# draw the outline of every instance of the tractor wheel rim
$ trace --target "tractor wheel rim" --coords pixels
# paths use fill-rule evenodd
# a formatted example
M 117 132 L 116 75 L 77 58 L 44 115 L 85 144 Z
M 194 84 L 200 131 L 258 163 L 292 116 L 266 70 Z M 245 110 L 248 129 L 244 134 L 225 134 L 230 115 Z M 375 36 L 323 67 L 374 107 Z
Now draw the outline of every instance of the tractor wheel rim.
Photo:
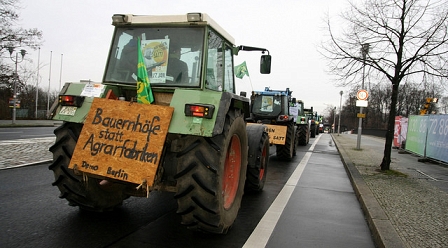
M 238 189 L 240 176 L 241 164 L 241 145 L 239 137 L 237 135 L 233 135 L 230 142 L 227 152 L 224 167 L 224 171 L 223 186 L 222 190 L 224 202 L 224 208 L 229 209 L 232 205 L 235 199 Z

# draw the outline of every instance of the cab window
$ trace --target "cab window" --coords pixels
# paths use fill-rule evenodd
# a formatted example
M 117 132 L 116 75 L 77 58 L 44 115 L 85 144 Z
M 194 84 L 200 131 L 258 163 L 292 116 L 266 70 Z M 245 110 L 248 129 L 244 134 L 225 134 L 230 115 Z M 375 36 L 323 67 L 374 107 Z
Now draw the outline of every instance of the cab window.
M 228 46 L 226 44 L 225 55 L 225 64 L 224 83 L 224 91 L 227 92 L 235 93 L 234 84 L 233 67 L 233 62 L 232 49 Z
M 206 74 L 206 78 L 205 87 L 212 90 L 221 91 L 223 90 L 223 55 L 222 51 L 223 45 L 223 40 L 217 34 L 212 31 L 210 31 L 208 35 L 208 53 Z

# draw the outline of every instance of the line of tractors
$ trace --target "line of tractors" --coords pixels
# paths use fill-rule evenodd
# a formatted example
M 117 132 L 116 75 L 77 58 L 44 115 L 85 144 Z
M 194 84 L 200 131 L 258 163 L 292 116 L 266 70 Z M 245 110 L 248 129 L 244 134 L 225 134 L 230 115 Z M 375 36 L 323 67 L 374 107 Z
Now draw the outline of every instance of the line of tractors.
M 247 46 L 236 46 L 233 38 L 205 13 L 189 13 L 185 15 L 153 16 L 125 14 L 112 15 L 112 24 L 115 28 L 102 82 L 98 83 L 86 82 L 66 83 L 60 93 L 58 102 L 54 103 L 53 119 L 63 121 L 63 125 L 55 129 L 56 142 L 50 149 L 53 154 L 53 162 L 48 168 L 54 172 L 54 184 L 60 191 L 60 198 L 67 200 L 69 205 L 96 212 L 110 211 L 119 206 L 129 197 L 148 197 L 151 191 L 162 191 L 173 192 L 178 205 L 177 212 L 182 218 L 182 224 L 191 230 L 219 234 L 226 233 L 236 220 L 244 192 L 259 192 L 264 188 L 269 160 L 269 146 L 275 145 L 278 158 L 288 160 L 294 156 L 298 145 L 307 145 L 310 139 L 319 133 L 318 124 L 312 109 L 305 109 L 302 101 L 293 98 L 289 89 L 278 91 L 267 88 L 263 91 L 254 91 L 249 98 L 235 92 L 234 56 L 244 51 L 261 51 L 260 74 L 269 74 L 271 69 L 271 57 L 267 49 Z
M 303 101 L 292 97 L 292 91 L 288 88 L 285 90 L 275 90 L 265 87 L 264 91 L 253 91 L 251 97 L 251 103 L 250 118 L 247 119 L 248 125 L 255 124 L 263 124 L 269 135 L 270 144 L 276 146 L 276 154 L 278 159 L 285 160 L 289 160 L 293 157 L 298 146 L 304 146 L 308 144 L 310 138 L 314 138 L 322 131 L 322 127 L 320 127 L 319 116 L 313 112 L 313 107 L 308 109 L 304 107 Z

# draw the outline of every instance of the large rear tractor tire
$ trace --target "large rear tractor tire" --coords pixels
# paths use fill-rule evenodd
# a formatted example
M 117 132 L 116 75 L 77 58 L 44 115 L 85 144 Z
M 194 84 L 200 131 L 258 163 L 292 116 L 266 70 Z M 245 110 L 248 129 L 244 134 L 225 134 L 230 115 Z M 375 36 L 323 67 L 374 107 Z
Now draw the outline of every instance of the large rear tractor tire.
M 177 183 L 177 193 L 175 197 L 178 202 L 178 212 L 182 217 L 182 223 L 192 230 L 210 233 L 226 233 L 234 222 L 238 213 L 244 191 L 244 185 L 246 177 L 248 145 L 245 123 L 243 117 L 239 111 L 230 111 L 227 115 L 222 133 L 211 138 L 195 136 L 188 136 L 179 142 L 183 144 L 177 155 L 178 164 L 176 177 Z
M 298 126 L 299 136 L 299 145 L 304 146 L 306 146 L 309 142 L 309 135 L 310 137 L 309 131 L 310 131 L 307 125 L 300 125 Z
M 261 129 L 262 130 L 252 129 L 256 125 L 247 126 L 249 145 L 249 159 L 246 177 L 245 190 L 247 192 L 258 192 L 262 190 L 264 186 L 266 180 L 266 176 L 269 159 L 269 138 L 268 134 L 264 131 L 264 127 L 260 125 Z
M 123 200 L 128 197 L 124 192 L 125 186 L 120 184 L 112 183 L 106 183 L 102 180 L 88 177 L 83 178 L 82 173 L 75 173 L 73 169 L 68 168 L 72 156 L 83 125 L 76 123 L 70 123 L 66 122 L 55 130 L 56 140 L 55 144 L 48 149 L 53 153 L 53 162 L 48 168 L 54 172 L 55 180 L 52 185 L 58 187 L 61 193 L 59 197 L 67 200 L 71 206 L 79 206 L 80 209 L 99 212 L 112 210 L 117 206 L 121 205 Z
M 294 154 L 295 146 L 295 142 L 294 123 L 290 121 L 287 125 L 287 131 L 285 143 L 284 145 L 276 145 L 276 154 L 278 159 L 283 160 L 291 160 Z

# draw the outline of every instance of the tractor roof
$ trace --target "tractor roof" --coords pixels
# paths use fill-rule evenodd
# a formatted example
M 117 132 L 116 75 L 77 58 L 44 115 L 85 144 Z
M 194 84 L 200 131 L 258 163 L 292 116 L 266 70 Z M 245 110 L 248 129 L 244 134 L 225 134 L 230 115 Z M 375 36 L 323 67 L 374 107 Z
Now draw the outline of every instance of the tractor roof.
M 122 14 L 114 14 L 112 18 L 112 25 L 119 26 L 123 25 L 142 24 L 188 24 L 196 25 L 198 24 L 207 25 L 211 27 L 219 33 L 226 39 L 234 45 L 235 41 L 233 37 L 229 34 L 221 27 L 211 18 L 205 13 L 189 13 L 182 15 L 144 15 Z
M 264 91 L 253 91 L 253 94 L 258 95 L 274 95 L 272 96 L 278 95 L 287 96 L 291 96 L 292 93 L 293 92 L 288 89 L 290 88 L 286 88 L 286 90 L 273 90 L 266 86 Z

